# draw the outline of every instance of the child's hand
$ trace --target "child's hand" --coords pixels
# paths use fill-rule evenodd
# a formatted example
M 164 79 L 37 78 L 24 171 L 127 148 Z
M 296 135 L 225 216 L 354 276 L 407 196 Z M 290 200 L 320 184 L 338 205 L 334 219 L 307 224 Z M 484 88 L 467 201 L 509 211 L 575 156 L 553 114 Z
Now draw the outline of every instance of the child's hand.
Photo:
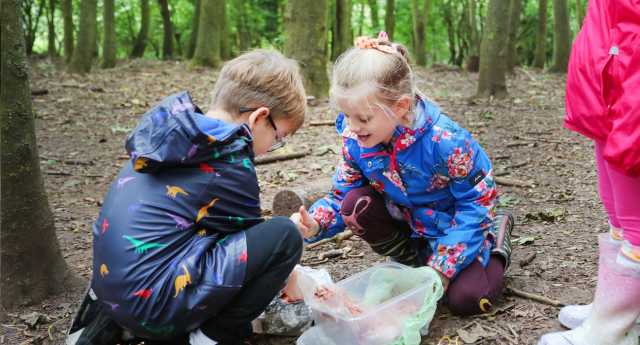
M 298 213 L 294 213 L 290 218 L 296 225 L 302 233 L 303 238 L 308 238 L 313 236 L 317 234 L 320 230 L 320 226 L 318 222 L 310 216 L 305 207 L 301 206 Z
M 445 275 L 441 272 L 437 270 L 432 267 L 429 268 L 433 269 L 437 272 L 439 277 L 440 277 L 443 287 L 444 291 L 442 292 L 446 293 L 450 282 L 450 278 Z
M 303 296 L 302 292 L 297 283 L 297 277 L 301 274 L 298 270 L 293 270 L 290 276 L 288 284 L 283 288 L 282 292 L 289 297 L 290 302 L 296 302 L 302 300 Z

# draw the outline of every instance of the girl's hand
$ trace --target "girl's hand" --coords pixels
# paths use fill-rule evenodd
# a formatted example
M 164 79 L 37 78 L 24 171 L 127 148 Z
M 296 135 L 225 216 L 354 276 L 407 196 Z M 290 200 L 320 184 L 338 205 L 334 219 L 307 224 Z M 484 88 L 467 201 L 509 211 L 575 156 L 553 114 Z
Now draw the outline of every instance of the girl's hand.
M 444 291 L 442 292 L 446 293 L 450 282 L 450 278 L 445 275 L 441 272 L 437 270 L 432 267 L 429 268 L 433 269 L 436 273 L 437 272 L 439 277 L 440 277 L 443 287 Z
M 318 222 L 310 216 L 305 207 L 301 206 L 298 213 L 294 213 L 290 218 L 296 225 L 302 233 L 303 238 L 309 238 L 316 235 L 320 231 L 320 226 Z
M 297 283 L 297 277 L 301 274 L 298 270 L 293 270 L 290 276 L 288 284 L 283 288 L 282 292 L 289 297 L 290 302 L 296 302 L 302 300 L 303 296 L 302 292 Z

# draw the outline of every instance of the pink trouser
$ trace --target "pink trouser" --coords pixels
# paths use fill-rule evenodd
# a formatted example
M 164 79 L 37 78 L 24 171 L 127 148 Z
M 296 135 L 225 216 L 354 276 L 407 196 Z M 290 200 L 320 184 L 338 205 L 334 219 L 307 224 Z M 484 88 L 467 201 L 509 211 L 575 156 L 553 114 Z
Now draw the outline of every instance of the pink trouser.
M 612 226 L 623 229 L 623 240 L 629 241 L 634 246 L 640 246 L 640 178 L 633 178 L 609 168 L 609 164 L 603 158 L 604 145 L 596 142 L 595 149 L 598 172 L 599 189 L 601 200 L 607 213 Z

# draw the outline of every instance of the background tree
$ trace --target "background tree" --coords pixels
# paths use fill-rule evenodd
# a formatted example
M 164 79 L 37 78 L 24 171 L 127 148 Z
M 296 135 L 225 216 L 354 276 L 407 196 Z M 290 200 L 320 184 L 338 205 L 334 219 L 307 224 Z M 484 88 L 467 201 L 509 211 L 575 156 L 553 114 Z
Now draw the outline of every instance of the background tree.
M 469 38 L 470 42 L 469 53 L 466 65 L 466 70 L 472 72 L 477 72 L 479 69 L 480 39 L 477 26 L 476 15 L 476 0 L 469 0 Z
M 449 64 L 456 64 L 456 41 L 454 23 L 453 13 L 454 9 L 454 1 L 450 1 L 443 5 L 444 19 L 447 29 L 447 34 L 449 45 L 449 54 L 450 52 Z M 425 51 L 425 65 L 426 63 L 426 49 Z M 425 38 L 426 41 L 426 35 Z
M 578 28 L 578 30 L 581 30 L 582 25 L 584 18 L 583 10 L 582 5 L 582 1 L 580 0 L 576 0 L 576 7 L 577 13 L 576 13 Z
M 49 5 L 47 13 L 48 29 L 48 55 L 56 55 L 55 38 L 56 36 L 54 23 L 55 17 L 56 0 L 49 0 Z
M 424 0 L 421 10 L 420 5 L 421 0 L 411 0 L 412 8 L 413 37 L 413 50 L 415 61 L 418 66 L 426 66 L 427 59 L 426 54 L 426 28 L 428 21 L 430 4 L 431 0 Z
M 38 24 L 44 8 L 45 4 L 45 0 L 40 0 L 39 4 L 36 1 L 38 0 L 22 0 L 22 10 L 23 22 L 25 31 L 24 34 L 26 42 L 26 49 L 28 56 L 32 53 L 35 40 L 36 39 Z M 31 10 L 36 7 L 35 13 Z
M 192 22 L 193 24 L 187 53 L 185 57 L 187 59 L 192 59 L 196 48 L 198 31 L 200 16 L 200 10 L 201 0 L 195 0 L 195 6 L 193 18 Z
M 96 27 L 97 5 L 97 0 L 81 0 L 80 7 L 80 21 L 76 47 L 73 52 L 69 67 L 70 72 L 85 73 L 89 73 L 91 69 L 91 65 L 94 46 L 96 41 Z
M 506 48 L 506 42 L 508 34 L 508 12 L 510 0 L 489 0 L 482 41 L 478 84 L 478 88 L 476 96 L 486 98 L 493 96 L 498 100 L 509 97 L 506 85 L 505 76 L 506 64 L 505 66 Z
M 387 0 L 385 8 L 385 32 L 388 34 L 390 41 L 394 42 L 395 20 L 395 0 Z
M 377 0 L 368 0 L 368 4 L 370 9 L 371 15 L 371 21 L 373 32 L 373 36 L 377 37 L 380 30 L 381 30 L 380 26 L 379 15 L 379 8 Z
M 535 58 L 533 66 L 537 68 L 543 68 L 546 61 L 546 54 L 547 32 L 547 8 L 548 0 L 539 0 L 538 17 L 537 30 L 536 43 Z
M 332 52 L 331 59 L 334 61 L 343 53 L 353 45 L 353 33 L 351 30 L 351 22 L 353 6 L 353 0 L 334 0 L 335 10 L 335 17 L 333 22 L 332 46 Z M 285 32 L 287 31 L 285 27 Z M 285 21 L 286 23 L 286 16 Z
M 568 0 L 553 0 L 553 12 L 554 17 L 553 22 L 553 57 L 552 64 L 548 71 L 554 73 L 566 73 L 568 68 L 568 64 L 571 51 L 572 39 L 570 28 Z
M 148 42 L 148 38 L 150 25 L 150 7 L 149 0 L 141 0 L 141 15 L 140 28 L 130 57 L 139 58 L 143 56 Z M 200 13 L 197 10 L 196 13 Z
M 1 177 L 2 181 L 1 198 L 6 203 L 1 212 L 2 231 L 1 236 L 2 247 L 1 256 L 1 278 L 2 306 L 7 307 L 40 303 L 44 298 L 65 292 L 84 285 L 84 281 L 69 268 L 62 255 L 55 231 L 53 217 L 48 202 L 40 169 L 35 127 L 35 116 L 31 101 L 25 43 L 20 13 L 20 0 L 2 0 L 1 13 L 2 20 L 1 41 L 1 98 L 6 100 L 0 104 L 1 110 L 2 133 L 1 158 L 2 164 Z
M 158 0 L 161 9 L 161 13 L 163 25 L 163 36 L 162 55 L 163 59 L 171 59 L 173 56 L 173 26 L 171 20 L 171 16 L 168 5 L 168 0 Z
M 329 82 L 326 68 L 327 56 L 326 48 L 327 32 L 328 4 L 327 0 L 288 0 L 286 6 L 284 55 L 301 62 L 302 77 L 307 94 L 323 100 L 328 97 Z
M 237 52 L 243 52 L 248 50 L 252 47 L 251 36 L 251 29 L 250 25 L 251 21 L 249 17 L 249 13 L 247 7 L 248 5 L 245 0 L 233 0 L 233 5 L 237 20 L 236 19 L 237 42 Z
M 220 28 L 220 57 L 222 61 L 230 60 L 231 56 L 231 43 L 229 39 L 230 24 L 228 15 L 227 6 L 227 0 L 221 0 L 219 2 L 220 10 L 219 8 Z
M 522 0 L 510 0 L 511 3 L 509 17 L 509 31 L 507 44 L 506 61 L 506 73 L 514 73 L 514 67 L 519 64 L 516 46 L 518 42 L 518 32 L 521 22 L 520 18 L 521 12 L 521 8 Z
M 64 30 L 64 34 L 63 38 L 64 44 L 64 58 L 68 63 L 71 59 L 73 54 L 74 46 L 74 27 L 72 15 L 73 15 L 72 0 L 62 0 L 62 11 Z
M 102 57 L 100 61 L 100 67 L 105 68 L 112 68 L 116 66 L 117 62 L 117 45 L 116 38 L 115 15 L 115 0 L 103 0 L 103 29 L 102 52 Z
M 201 0 L 201 9 L 196 48 L 193 58 L 190 63 L 190 67 L 202 66 L 219 67 L 223 64 L 220 57 L 220 42 L 221 20 L 211 20 L 214 18 L 219 18 L 219 11 L 221 7 L 220 2 L 225 0 Z

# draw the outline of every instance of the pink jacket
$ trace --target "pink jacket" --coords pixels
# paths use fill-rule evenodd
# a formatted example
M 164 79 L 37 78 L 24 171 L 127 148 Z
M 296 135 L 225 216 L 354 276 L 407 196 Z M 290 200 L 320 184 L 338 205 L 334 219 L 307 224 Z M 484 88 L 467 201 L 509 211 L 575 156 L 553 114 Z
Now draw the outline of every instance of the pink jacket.
M 589 4 L 584 24 L 574 43 L 568 69 L 566 92 L 566 103 L 567 115 L 564 126 L 605 145 L 604 157 L 612 169 L 633 177 L 640 177 L 640 0 L 591 0 Z

